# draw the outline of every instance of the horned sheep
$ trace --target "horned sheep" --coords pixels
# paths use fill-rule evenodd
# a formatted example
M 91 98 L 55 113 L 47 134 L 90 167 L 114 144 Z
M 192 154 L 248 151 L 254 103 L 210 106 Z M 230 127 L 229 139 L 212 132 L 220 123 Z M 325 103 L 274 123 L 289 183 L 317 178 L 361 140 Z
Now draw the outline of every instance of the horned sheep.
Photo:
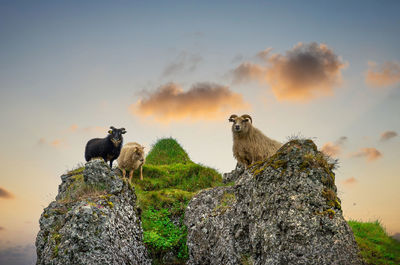
M 229 121 L 233 123 L 232 127 L 233 139 L 233 154 L 236 159 L 238 163 L 244 165 L 246 168 L 250 165 L 257 161 L 263 160 L 273 155 L 282 145 L 282 144 L 264 135 L 259 129 L 255 128 L 252 124 L 252 119 L 250 115 L 245 114 L 239 117 L 234 114 L 230 116 Z
M 118 166 L 121 170 L 124 178 L 126 175 L 126 171 L 129 171 L 129 180 L 131 180 L 133 176 L 134 170 L 138 169 L 139 167 L 140 171 L 140 179 L 143 180 L 143 164 L 145 163 L 144 148 L 144 147 L 139 144 L 134 142 L 132 142 L 125 144 L 122 148 L 121 153 L 117 161 L 118 161 Z

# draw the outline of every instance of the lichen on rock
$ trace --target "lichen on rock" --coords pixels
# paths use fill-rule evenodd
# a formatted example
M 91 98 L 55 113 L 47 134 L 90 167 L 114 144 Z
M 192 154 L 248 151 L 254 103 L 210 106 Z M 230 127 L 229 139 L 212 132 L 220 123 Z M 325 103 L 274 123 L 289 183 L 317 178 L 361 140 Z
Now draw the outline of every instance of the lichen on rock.
M 147 251 L 143 243 L 143 235 L 140 217 L 136 204 L 136 196 L 133 188 L 116 174 L 102 160 L 93 160 L 85 164 L 84 168 L 76 170 L 61 176 L 62 182 L 59 187 L 59 192 L 55 200 L 44 210 L 39 221 L 40 229 L 36 239 L 37 257 L 37 264 L 52 264 L 56 265 L 67 264 L 151 264 Z
M 228 180 L 235 179 L 235 186 L 219 187 L 202 191 L 191 200 L 185 212 L 185 223 L 188 228 L 189 264 L 303 264 L 363 264 L 352 232 L 343 216 L 339 198 L 337 198 L 333 171 L 334 165 L 317 148 L 312 140 L 292 140 L 280 148 L 275 155 L 266 160 L 256 163 L 242 173 L 223 176 Z

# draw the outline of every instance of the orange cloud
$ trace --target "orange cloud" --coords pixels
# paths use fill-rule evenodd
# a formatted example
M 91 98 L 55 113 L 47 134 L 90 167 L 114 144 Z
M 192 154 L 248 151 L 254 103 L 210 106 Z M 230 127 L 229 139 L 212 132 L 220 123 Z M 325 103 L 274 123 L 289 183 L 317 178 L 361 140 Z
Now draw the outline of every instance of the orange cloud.
M 51 146 L 56 147 L 60 147 L 64 144 L 64 140 L 60 139 L 56 139 L 51 142 L 50 143 Z
M 385 62 L 381 65 L 378 66 L 375 62 L 368 62 L 368 70 L 366 71 L 365 80 L 366 84 L 373 87 L 385 87 L 393 85 L 400 82 L 400 64 L 396 62 Z
M 357 179 L 353 178 L 355 177 L 351 177 L 349 178 L 344 180 L 343 183 L 344 184 L 349 185 L 356 184 L 358 182 Z
M 398 135 L 397 132 L 393 131 L 386 131 L 382 133 L 381 136 L 380 140 L 382 141 L 386 141 L 395 137 Z
M 258 53 L 257 56 L 265 62 L 265 65 L 254 64 L 250 63 L 243 63 L 232 71 L 233 79 L 234 83 L 246 82 L 255 80 L 262 84 L 268 84 L 271 88 L 276 98 L 281 101 L 308 101 L 315 98 L 323 96 L 332 95 L 334 87 L 339 86 L 342 80 L 341 75 L 341 69 L 345 68 L 346 64 L 329 48 L 324 44 L 311 43 L 307 44 L 299 43 L 292 49 L 287 51 L 285 55 L 277 54 L 270 54 L 270 48 Z
M 98 133 L 104 133 L 108 131 L 109 129 L 109 127 L 97 126 L 90 126 L 81 128 L 77 126 L 79 125 L 74 124 L 70 126 L 69 129 L 70 132 L 91 133 L 93 132 Z
M 50 146 L 56 148 L 62 148 L 67 146 L 67 144 L 65 140 L 60 138 L 61 139 L 55 139 L 51 141 L 44 139 L 46 138 L 41 138 L 38 140 L 38 144 L 41 146 L 46 146 L 44 145 Z
M 358 152 L 351 154 L 351 157 L 367 157 L 365 158 L 369 161 L 373 161 L 378 159 L 382 157 L 383 156 L 382 153 L 375 148 L 361 148 Z
M 335 143 L 331 142 L 328 142 L 323 145 L 321 149 L 322 152 L 328 155 L 333 157 L 337 157 L 341 152 L 342 147 L 345 142 L 347 141 L 347 137 L 345 136 L 341 136 Z
M 69 129 L 70 131 L 74 132 L 78 129 L 78 125 L 74 124 L 72 124 Z
M 169 83 L 160 87 L 154 92 L 147 92 L 145 96 L 136 103 L 131 105 L 129 108 L 132 114 L 139 116 L 151 116 L 161 123 L 168 123 L 174 120 L 178 121 L 186 119 L 203 120 L 215 120 L 226 117 L 229 113 L 250 107 L 243 99 L 242 95 L 232 92 L 228 87 L 210 83 L 198 83 L 192 86 L 188 91 L 184 91 L 178 84 L 173 83 Z
M 322 146 L 321 151 L 326 154 L 333 157 L 337 157 L 341 151 L 341 150 L 340 146 L 335 144 L 331 142 L 327 142 Z
M 15 198 L 14 197 L 14 195 L 10 192 L 1 187 L 0 188 L 0 198 L 9 199 Z

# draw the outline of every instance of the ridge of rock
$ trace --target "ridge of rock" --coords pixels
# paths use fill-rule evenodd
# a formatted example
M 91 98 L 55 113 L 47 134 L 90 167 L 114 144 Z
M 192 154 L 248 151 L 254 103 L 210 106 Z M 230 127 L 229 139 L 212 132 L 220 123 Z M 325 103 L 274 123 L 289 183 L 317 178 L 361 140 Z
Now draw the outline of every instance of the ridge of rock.
M 335 176 L 333 172 L 334 164 L 328 161 L 311 140 L 292 140 L 284 145 L 275 155 L 265 161 L 258 162 L 245 171 L 239 168 L 237 172 L 228 173 L 223 177 L 227 181 L 236 180 L 234 186 L 203 190 L 190 201 L 185 214 L 185 223 L 188 228 L 189 264 L 271 264 L 311 264 L 320 265 L 329 264 L 354 265 L 363 264 L 353 233 L 343 217 L 340 202 L 336 195 Z

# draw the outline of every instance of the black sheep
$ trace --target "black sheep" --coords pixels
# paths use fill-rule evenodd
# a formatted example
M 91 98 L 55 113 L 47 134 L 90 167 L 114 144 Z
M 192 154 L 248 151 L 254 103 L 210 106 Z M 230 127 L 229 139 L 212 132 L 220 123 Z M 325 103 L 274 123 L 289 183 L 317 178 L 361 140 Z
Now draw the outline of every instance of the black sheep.
M 117 129 L 111 126 L 109 131 L 107 137 L 103 138 L 96 138 L 89 140 L 86 145 L 85 152 L 85 157 L 86 161 L 90 161 L 93 158 L 99 158 L 99 157 L 103 158 L 105 162 L 110 161 L 110 168 L 112 168 L 112 162 L 119 157 L 122 146 L 123 140 L 122 134 L 125 134 L 126 132 L 125 128 Z

